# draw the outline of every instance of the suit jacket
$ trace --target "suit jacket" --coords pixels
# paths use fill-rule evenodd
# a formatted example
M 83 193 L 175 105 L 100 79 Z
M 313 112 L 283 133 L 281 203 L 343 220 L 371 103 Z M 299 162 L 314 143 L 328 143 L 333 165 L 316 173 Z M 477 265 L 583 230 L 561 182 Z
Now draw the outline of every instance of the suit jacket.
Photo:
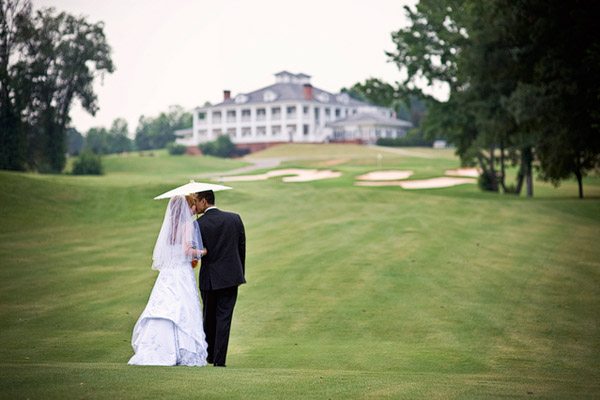
M 199 282 L 200 290 L 215 290 L 238 286 L 246 282 L 245 277 L 245 262 L 246 242 L 244 225 L 239 215 L 234 213 L 222 211 L 215 208 L 207 211 L 198 220 L 204 246 L 207 250 L 207 254 L 201 258 L 201 268 L 199 274 Z

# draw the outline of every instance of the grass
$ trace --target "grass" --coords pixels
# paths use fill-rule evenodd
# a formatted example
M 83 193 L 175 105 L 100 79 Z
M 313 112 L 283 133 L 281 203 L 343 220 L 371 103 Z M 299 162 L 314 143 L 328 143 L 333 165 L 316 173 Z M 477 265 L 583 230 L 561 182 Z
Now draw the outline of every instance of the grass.
M 599 398 L 600 318 L 600 178 L 585 179 L 586 200 L 578 200 L 576 182 L 566 182 L 558 188 L 536 181 L 534 199 L 509 197 L 480 192 L 474 185 L 418 191 L 353 186 L 354 176 L 377 169 L 376 155 L 383 149 L 334 145 L 328 146 L 278 146 L 252 157 L 289 158 L 282 166 L 323 167 L 329 159 L 339 160 L 332 168 L 343 172 L 342 178 L 289 185 L 278 180 L 235 183 L 235 190 L 217 193 L 218 205 L 242 214 L 248 235 L 247 284 L 241 288 L 234 319 L 227 369 L 129 367 L 131 329 L 144 306 L 157 274 L 149 268 L 152 250 L 166 204 L 150 199 L 196 175 L 238 168 L 243 162 L 198 157 L 140 156 L 106 159 L 107 176 L 99 177 L 53 176 L 0 172 L 0 266 L 0 398 L 158 398 L 441 398 Z M 383 153 L 383 169 L 414 169 L 416 178 L 437 176 L 459 164 L 450 152 L 410 149 L 403 153 Z

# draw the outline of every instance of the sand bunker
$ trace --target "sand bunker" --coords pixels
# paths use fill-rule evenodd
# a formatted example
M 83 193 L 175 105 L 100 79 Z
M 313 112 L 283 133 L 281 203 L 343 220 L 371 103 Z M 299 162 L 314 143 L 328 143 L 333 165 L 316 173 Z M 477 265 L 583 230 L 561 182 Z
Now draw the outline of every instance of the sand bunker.
M 369 186 L 373 187 L 390 186 L 399 186 L 405 189 L 420 189 L 441 188 L 450 187 L 463 184 L 471 184 L 476 183 L 476 179 L 466 178 L 461 178 L 439 177 L 440 178 L 435 178 L 423 180 L 395 181 L 366 181 L 356 182 L 355 185 L 360 186 Z
M 299 169 L 281 169 L 279 170 L 273 170 L 263 174 L 235 176 L 227 176 L 219 178 L 218 181 L 223 182 L 248 181 L 255 181 L 266 180 L 274 177 L 285 176 L 282 182 L 303 182 L 326 179 L 341 177 L 342 173 L 329 170 Z
M 313 170 L 315 171 L 305 173 L 295 176 L 284 177 L 282 182 L 303 182 L 335 178 L 340 177 L 343 173 L 329 170 Z
M 476 178 L 480 176 L 480 171 L 476 168 L 458 168 L 460 169 L 447 170 L 445 171 L 445 175 L 451 176 L 472 177 Z
M 363 181 L 391 181 L 405 179 L 409 178 L 413 173 L 412 171 L 392 170 L 385 171 L 378 171 L 372 172 L 356 177 L 356 179 Z

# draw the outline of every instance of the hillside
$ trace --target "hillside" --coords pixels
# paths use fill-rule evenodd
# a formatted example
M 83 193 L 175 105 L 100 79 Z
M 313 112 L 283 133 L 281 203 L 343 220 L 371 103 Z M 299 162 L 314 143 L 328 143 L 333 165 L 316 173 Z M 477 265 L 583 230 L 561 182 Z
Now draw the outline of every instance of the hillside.
M 96 399 L 217 398 L 272 399 L 287 398 L 594 398 L 599 396 L 600 302 L 600 177 L 585 178 L 587 200 L 577 200 L 576 182 L 566 182 L 558 188 L 537 181 L 533 200 L 480 192 L 475 185 L 426 190 L 354 187 L 355 176 L 381 168 L 414 170 L 416 179 L 441 176 L 445 169 L 459 167 L 451 151 L 412 149 L 396 153 L 375 148 L 285 145 L 252 155 L 248 160 L 224 160 L 200 157 L 113 157 L 105 160 L 107 175 L 99 177 L 74 177 L 0 172 L 0 343 L 0 398 L 79 398 Z M 281 158 L 283 167 L 329 168 L 343 173 L 340 178 L 303 183 L 284 183 L 279 179 L 232 183 L 235 189 L 217 194 L 217 206 L 243 215 L 248 240 L 247 284 L 241 288 L 234 317 L 227 369 L 205 368 L 130 367 L 125 364 L 132 353 L 130 342 L 133 325 L 144 307 L 157 273 L 150 269 L 150 257 L 166 203 L 151 198 L 190 179 L 238 168 L 257 158 Z

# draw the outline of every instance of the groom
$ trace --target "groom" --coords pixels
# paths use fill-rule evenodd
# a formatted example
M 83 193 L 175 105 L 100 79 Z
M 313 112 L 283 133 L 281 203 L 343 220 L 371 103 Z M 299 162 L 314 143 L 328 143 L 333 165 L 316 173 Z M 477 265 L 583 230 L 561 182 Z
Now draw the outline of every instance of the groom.
M 245 283 L 245 232 L 243 222 L 238 214 L 222 211 L 215 207 L 215 197 L 213 191 L 196 192 L 196 208 L 199 213 L 204 213 L 198 221 L 204 245 L 208 252 L 201 260 L 201 268 L 199 274 L 199 284 L 203 305 L 203 319 L 204 329 L 208 346 L 208 362 L 220 367 L 225 367 L 232 317 L 238 291 L 238 286 Z

